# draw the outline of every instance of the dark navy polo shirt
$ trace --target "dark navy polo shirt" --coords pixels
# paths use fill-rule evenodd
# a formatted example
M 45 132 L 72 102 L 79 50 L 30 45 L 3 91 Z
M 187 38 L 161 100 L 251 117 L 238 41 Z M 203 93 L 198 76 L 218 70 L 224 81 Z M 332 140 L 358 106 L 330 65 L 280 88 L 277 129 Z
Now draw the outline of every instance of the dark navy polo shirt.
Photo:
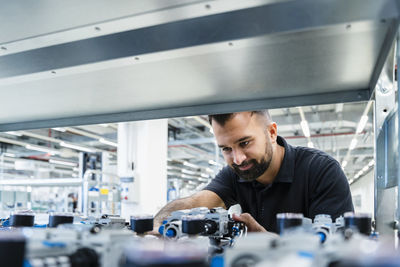
M 313 219 L 317 214 L 330 214 L 334 220 L 345 212 L 354 210 L 348 181 L 338 162 L 333 158 L 324 152 L 314 149 L 303 147 L 295 147 L 288 144 L 283 138 L 278 136 L 277 143 L 285 148 L 284 158 L 279 171 L 272 184 L 264 185 L 256 181 L 249 181 L 243 180 L 228 166 L 224 167 L 204 190 L 214 191 L 224 202 L 227 208 L 235 204 L 240 204 L 243 212 L 249 213 L 268 231 L 277 232 L 276 225 L 276 213 L 302 213 L 306 217 Z

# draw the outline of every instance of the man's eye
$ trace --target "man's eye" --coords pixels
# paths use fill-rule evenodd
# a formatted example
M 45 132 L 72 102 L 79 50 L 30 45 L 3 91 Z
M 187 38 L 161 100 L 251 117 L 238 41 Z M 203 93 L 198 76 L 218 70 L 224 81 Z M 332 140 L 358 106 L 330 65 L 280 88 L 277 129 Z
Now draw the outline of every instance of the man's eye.
M 231 148 L 227 147 L 222 148 L 222 151 L 225 152 L 230 152 L 231 150 Z
M 243 141 L 245 142 L 241 142 L 240 145 L 242 148 L 247 146 L 249 143 L 249 141 Z

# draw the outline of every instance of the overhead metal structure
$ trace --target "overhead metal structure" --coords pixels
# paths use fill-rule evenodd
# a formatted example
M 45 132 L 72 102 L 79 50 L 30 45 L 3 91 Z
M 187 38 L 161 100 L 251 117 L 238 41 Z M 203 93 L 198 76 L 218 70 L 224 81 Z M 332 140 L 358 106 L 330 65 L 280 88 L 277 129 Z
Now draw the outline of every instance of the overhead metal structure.
M 61 1 L 39 0 L 29 3 L 1 1 L 0 18 L 0 89 L 2 93 L 0 109 L 0 131 L 182 116 L 263 108 L 271 108 L 366 100 L 370 98 L 398 28 L 400 9 L 399 0 L 352 0 L 242 1 L 235 3 L 228 1 L 119 1 L 118 5 L 108 1 Z

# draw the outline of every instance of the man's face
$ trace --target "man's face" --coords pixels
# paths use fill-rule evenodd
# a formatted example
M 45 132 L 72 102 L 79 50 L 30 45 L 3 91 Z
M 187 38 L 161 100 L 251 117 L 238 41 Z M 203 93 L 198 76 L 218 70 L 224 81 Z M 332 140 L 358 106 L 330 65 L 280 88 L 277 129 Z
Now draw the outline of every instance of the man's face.
M 250 180 L 254 180 L 261 176 L 269 167 L 273 154 L 273 147 L 271 142 L 271 138 L 274 138 L 269 129 L 271 126 L 266 123 L 264 116 L 257 114 L 251 114 L 251 112 L 244 112 L 235 114 L 222 126 L 213 120 L 212 124 L 215 137 L 225 159 L 228 165 L 243 179 Z

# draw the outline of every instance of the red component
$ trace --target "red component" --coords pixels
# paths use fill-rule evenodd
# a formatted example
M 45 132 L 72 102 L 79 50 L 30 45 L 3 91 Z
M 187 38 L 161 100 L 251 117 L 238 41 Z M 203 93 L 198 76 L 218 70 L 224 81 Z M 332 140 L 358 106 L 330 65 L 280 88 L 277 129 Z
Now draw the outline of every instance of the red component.
M 129 197 L 125 196 L 124 199 L 127 200 L 128 198 Z

